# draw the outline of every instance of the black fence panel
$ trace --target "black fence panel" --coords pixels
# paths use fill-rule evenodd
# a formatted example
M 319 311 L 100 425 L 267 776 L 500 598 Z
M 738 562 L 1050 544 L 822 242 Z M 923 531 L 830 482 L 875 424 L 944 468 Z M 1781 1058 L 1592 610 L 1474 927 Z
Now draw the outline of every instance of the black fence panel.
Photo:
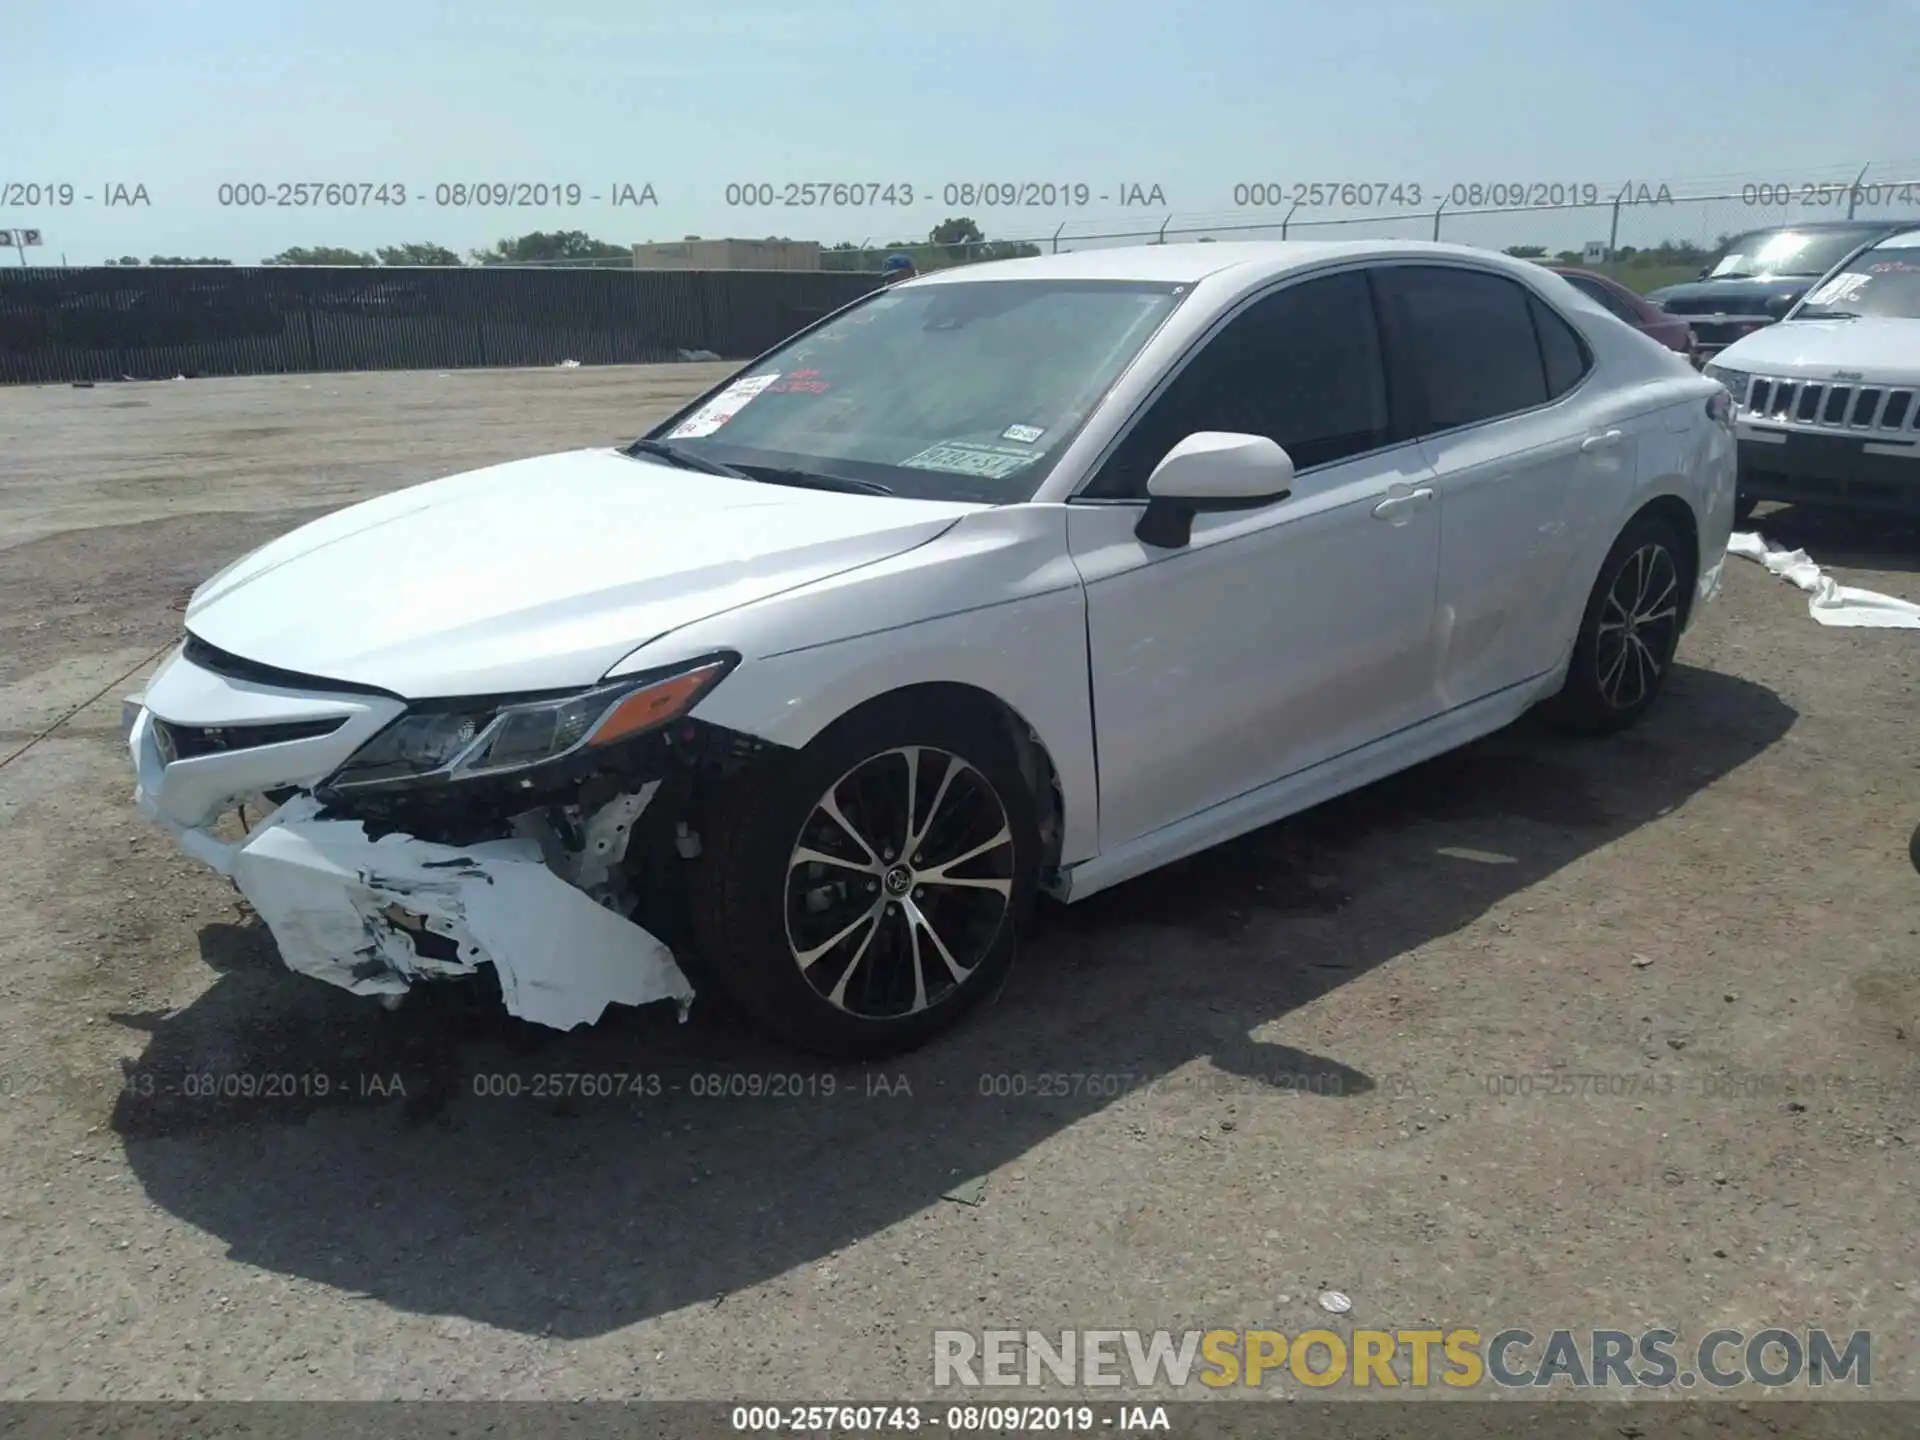
M 703 271 L 495 268 L 98 267 L 0 269 L 0 384 L 358 370 L 541 366 L 573 359 L 584 365 L 672 361 L 693 350 L 743 361 L 881 284 L 877 275 L 822 271 Z

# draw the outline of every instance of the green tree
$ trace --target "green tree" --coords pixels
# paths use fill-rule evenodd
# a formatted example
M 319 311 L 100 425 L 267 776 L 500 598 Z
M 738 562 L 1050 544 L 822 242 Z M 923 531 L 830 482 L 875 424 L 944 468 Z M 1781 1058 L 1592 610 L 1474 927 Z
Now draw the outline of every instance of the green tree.
M 515 238 L 502 239 L 490 247 L 472 252 L 473 260 L 480 265 L 525 264 L 621 258 L 631 258 L 631 247 L 594 239 L 582 231 L 557 231 L 553 232 L 534 232 Z
M 157 255 L 150 257 L 148 264 L 155 266 L 194 266 L 205 265 L 228 266 L 234 264 L 231 260 L 223 258 L 206 257 L 163 256 Z
M 1572 250 L 1561 250 L 1554 256 L 1556 263 L 1563 265 L 1578 265 L 1584 262 L 1584 252 Z
M 822 248 L 821 268 L 832 271 L 877 271 L 882 258 L 889 253 L 906 253 L 921 272 L 945 268 L 953 265 L 1038 256 L 1044 252 L 1032 242 L 986 239 L 972 220 L 964 219 L 947 221 L 926 241 L 894 240 L 880 247 L 862 246 L 844 240 Z
M 975 221 L 968 217 L 953 217 L 933 227 L 928 237 L 929 243 L 945 248 L 952 262 L 959 263 L 971 258 L 971 250 L 985 241 L 985 236 Z
M 1655 246 L 1635 252 L 1635 264 L 1646 266 L 1703 267 L 1713 253 L 1692 242 L 1668 239 Z
M 127 255 L 123 255 L 117 261 L 109 260 L 108 265 L 131 266 L 139 266 L 142 262 L 135 256 Z
M 317 246 L 313 247 L 292 247 L 261 262 L 267 265 L 302 266 L 373 266 L 378 264 L 374 255 L 341 247 Z
M 1542 259 L 1547 253 L 1544 247 L 1524 245 L 1506 246 L 1504 253 L 1515 258 L 1534 259 Z
M 387 266 L 460 266 L 465 263 L 457 252 L 440 245 L 428 242 L 417 242 L 379 248 L 376 253 L 381 264 Z

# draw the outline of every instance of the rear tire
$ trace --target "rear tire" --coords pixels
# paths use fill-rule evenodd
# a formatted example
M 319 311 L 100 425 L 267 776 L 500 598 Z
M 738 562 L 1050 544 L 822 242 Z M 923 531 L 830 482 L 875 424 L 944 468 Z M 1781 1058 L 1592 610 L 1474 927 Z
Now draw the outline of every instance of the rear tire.
M 1037 890 L 1039 842 L 1035 813 L 1011 741 L 991 717 L 910 701 L 883 704 L 838 722 L 785 762 L 741 775 L 719 796 L 703 820 L 703 852 L 692 877 L 692 920 L 701 955 L 728 996 L 761 1028 L 788 1044 L 838 1060 L 875 1059 L 917 1048 L 955 1025 L 1005 982 Z
M 1590 733 L 1610 733 L 1636 724 L 1656 702 L 1670 671 L 1693 578 L 1687 552 L 1675 527 L 1661 516 L 1642 514 L 1629 523 L 1607 555 L 1587 603 L 1564 687 L 1543 709 L 1549 719 L 1568 728 Z

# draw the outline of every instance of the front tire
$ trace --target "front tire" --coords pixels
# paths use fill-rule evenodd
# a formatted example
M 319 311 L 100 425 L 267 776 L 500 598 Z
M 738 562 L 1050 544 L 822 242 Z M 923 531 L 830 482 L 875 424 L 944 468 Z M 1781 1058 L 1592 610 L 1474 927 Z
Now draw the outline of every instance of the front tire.
M 1617 731 L 1637 723 L 1654 704 L 1667 679 L 1680 636 L 1685 606 L 1694 575 L 1676 527 L 1659 515 L 1643 514 L 1629 523 L 1607 555 L 1586 606 L 1564 688 L 1544 707 L 1549 718 L 1569 728 L 1596 734 Z
M 837 723 L 781 766 L 740 776 L 718 799 L 703 822 L 704 851 L 693 876 L 693 921 L 700 952 L 722 988 L 759 1026 L 789 1044 L 839 1060 L 875 1059 L 919 1047 L 952 1027 L 1005 982 L 1037 887 L 1039 843 L 1035 813 L 1011 741 L 995 720 L 948 704 L 885 703 Z

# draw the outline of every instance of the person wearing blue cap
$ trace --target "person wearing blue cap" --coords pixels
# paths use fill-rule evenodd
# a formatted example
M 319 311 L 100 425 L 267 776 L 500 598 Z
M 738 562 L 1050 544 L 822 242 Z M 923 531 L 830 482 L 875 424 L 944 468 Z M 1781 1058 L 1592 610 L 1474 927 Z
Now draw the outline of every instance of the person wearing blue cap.
M 891 284 L 914 278 L 916 271 L 912 260 L 906 253 L 895 253 L 888 256 L 883 263 L 882 272 L 886 284 Z

